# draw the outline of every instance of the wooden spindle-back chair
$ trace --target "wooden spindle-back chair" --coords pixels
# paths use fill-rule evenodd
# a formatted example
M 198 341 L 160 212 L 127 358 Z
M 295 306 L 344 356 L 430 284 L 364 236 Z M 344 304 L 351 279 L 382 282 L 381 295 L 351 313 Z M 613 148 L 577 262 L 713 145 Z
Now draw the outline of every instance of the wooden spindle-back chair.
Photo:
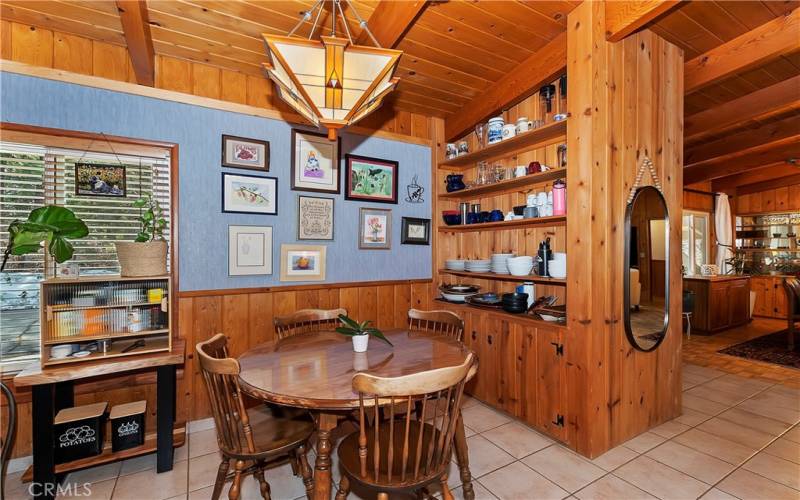
M 340 325 L 338 315 L 347 315 L 346 309 L 340 308 L 331 310 L 311 309 L 304 309 L 287 316 L 279 317 L 274 318 L 274 323 L 276 335 L 279 340 L 300 333 L 310 333 L 334 329 Z
M 276 418 L 266 405 L 246 409 L 238 379 L 240 367 L 236 359 L 228 357 L 226 337 L 221 333 L 195 346 L 206 387 L 215 424 L 218 444 L 223 457 L 218 473 L 212 497 L 217 500 L 226 481 L 231 460 L 235 461 L 233 480 L 229 495 L 230 499 L 238 499 L 241 492 L 241 478 L 251 472 L 259 482 L 262 496 L 268 499 L 270 489 L 264 475 L 267 461 L 286 456 L 291 460 L 295 474 L 300 471 L 309 496 L 313 488 L 312 473 L 306 458 L 307 440 L 315 429 L 312 421 L 300 418 Z
M 436 335 L 445 335 L 461 342 L 463 338 L 464 326 L 464 322 L 459 316 L 452 312 L 444 310 L 424 311 L 414 309 L 410 309 L 408 313 L 408 326 L 410 331 L 425 332 Z
M 477 360 L 471 352 L 462 365 L 436 369 L 395 378 L 385 378 L 360 372 L 353 377 L 353 388 L 359 395 L 359 429 L 345 438 L 339 446 L 339 461 L 344 472 L 336 500 L 344 500 L 349 492 L 351 479 L 377 491 L 379 500 L 387 500 L 391 493 L 416 491 L 432 483 L 440 482 L 445 500 L 453 499 L 447 485 L 447 475 L 452 452 L 453 441 L 458 426 L 464 383 L 477 370 Z M 406 410 L 387 419 L 379 418 L 380 406 L 402 407 Z M 416 401 L 421 401 L 422 413 L 413 411 Z

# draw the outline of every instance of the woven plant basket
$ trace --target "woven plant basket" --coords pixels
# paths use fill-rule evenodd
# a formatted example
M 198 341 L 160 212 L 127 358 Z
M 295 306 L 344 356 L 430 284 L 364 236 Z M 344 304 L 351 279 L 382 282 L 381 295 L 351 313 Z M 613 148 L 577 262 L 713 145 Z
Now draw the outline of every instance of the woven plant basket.
M 115 242 L 116 249 L 121 269 L 120 274 L 124 277 L 159 276 L 166 275 L 167 271 L 167 241 L 152 241 L 150 242 Z

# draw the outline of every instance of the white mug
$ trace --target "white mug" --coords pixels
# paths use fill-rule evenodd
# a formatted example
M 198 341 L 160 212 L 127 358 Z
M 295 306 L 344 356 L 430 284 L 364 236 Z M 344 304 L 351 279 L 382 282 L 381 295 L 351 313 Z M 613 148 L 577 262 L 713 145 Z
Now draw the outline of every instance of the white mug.
M 512 138 L 516 135 L 516 126 L 513 124 L 507 124 L 503 126 L 502 131 L 502 140 L 506 140 Z
M 522 177 L 526 175 L 527 175 L 527 167 L 523 165 L 519 165 L 515 167 L 514 172 L 514 176 L 517 177 Z
M 530 131 L 533 127 L 533 122 L 529 121 L 527 117 L 520 117 L 516 122 L 516 133 L 520 133 Z
M 532 207 L 537 205 L 537 194 L 533 193 L 532 194 L 528 194 L 527 199 L 527 206 Z

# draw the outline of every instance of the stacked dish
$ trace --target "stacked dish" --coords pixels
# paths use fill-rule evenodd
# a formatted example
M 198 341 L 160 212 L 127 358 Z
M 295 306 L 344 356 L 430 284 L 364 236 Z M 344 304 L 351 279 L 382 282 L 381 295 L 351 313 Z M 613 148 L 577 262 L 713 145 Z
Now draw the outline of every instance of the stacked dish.
M 553 254 L 553 259 L 549 261 L 548 266 L 548 272 L 550 277 L 557 278 L 566 278 L 566 253 L 561 253 L 557 252 Z
M 512 257 L 507 259 L 507 266 L 511 275 L 516 276 L 525 276 L 529 275 L 533 267 L 533 257 L 527 256 L 520 256 L 518 257 Z
M 456 259 L 447 259 L 445 262 L 445 268 L 449 270 L 460 271 L 465 271 L 465 261 Z
M 515 314 L 525 312 L 528 308 L 527 304 L 528 294 L 514 292 L 516 293 L 508 293 L 503 295 L 501 300 L 502 302 L 502 307 L 506 312 L 515 313 Z
M 489 272 L 490 268 L 490 260 L 469 260 L 465 261 L 465 267 L 466 271 L 484 273 Z
M 480 287 L 475 285 L 460 285 L 456 284 L 450 285 L 444 284 L 440 286 L 440 291 L 445 300 L 453 302 L 465 302 L 466 297 L 476 294 L 480 289 Z
M 507 266 L 507 260 L 515 255 L 511 253 L 506 253 L 504 254 L 493 254 L 491 257 L 490 266 L 491 272 L 498 274 L 510 274 Z

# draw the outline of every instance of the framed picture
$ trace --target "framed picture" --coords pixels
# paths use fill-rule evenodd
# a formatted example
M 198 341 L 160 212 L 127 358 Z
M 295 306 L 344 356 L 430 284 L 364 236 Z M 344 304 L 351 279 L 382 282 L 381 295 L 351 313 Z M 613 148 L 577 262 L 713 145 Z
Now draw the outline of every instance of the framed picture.
M 301 195 L 298 198 L 298 240 L 334 240 L 334 198 L 305 196 Z
M 345 198 L 349 200 L 354 200 L 398 204 L 398 162 L 347 154 L 345 158 L 346 183 Z
M 402 219 L 401 232 L 401 244 L 430 245 L 430 219 L 419 218 L 403 217 Z
M 222 211 L 228 213 L 249 213 L 273 215 L 277 215 L 277 198 L 278 194 L 277 185 L 277 178 L 234 174 L 222 173 Z
M 105 165 L 82 163 L 75 163 L 75 194 L 81 196 L 124 197 L 126 197 L 126 167 L 122 165 Z
M 281 266 L 280 281 L 325 281 L 326 245 L 309 245 L 281 244 Z
M 361 208 L 359 220 L 359 248 L 364 249 L 391 249 L 391 223 L 392 221 L 391 210 L 383 209 Z
M 340 177 L 340 149 L 341 139 L 330 141 L 326 135 L 307 132 L 292 129 L 291 190 L 331 193 L 340 193 L 339 181 Z
M 269 169 L 270 145 L 268 141 L 264 141 L 227 135 L 222 135 L 222 156 L 221 163 L 225 167 L 248 169 L 263 171 L 268 173 Z
M 266 226 L 229 225 L 229 276 L 261 275 L 272 275 L 272 258 L 273 240 L 272 227 Z

